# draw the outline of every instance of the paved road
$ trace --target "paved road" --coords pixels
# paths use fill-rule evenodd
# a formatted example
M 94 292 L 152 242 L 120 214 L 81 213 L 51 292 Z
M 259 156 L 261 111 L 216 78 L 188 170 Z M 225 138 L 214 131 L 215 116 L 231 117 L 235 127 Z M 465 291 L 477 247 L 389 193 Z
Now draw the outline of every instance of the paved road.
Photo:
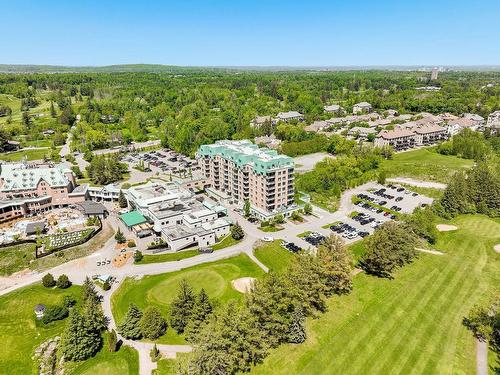
M 115 247 L 116 242 L 112 236 L 98 251 L 89 256 L 71 261 L 53 268 L 45 272 L 26 275 L 16 279 L 14 284 L 0 291 L 1 296 L 17 289 L 39 281 L 46 272 L 52 273 L 56 278 L 62 274 L 66 274 L 74 284 L 82 284 L 86 276 L 97 274 L 108 274 L 117 278 L 118 283 L 114 284 L 111 290 L 103 293 L 103 308 L 105 315 L 110 318 L 110 328 L 116 327 L 111 310 L 111 296 L 123 279 L 128 276 L 137 276 L 159 274 L 176 271 L 197 265 L 216 261 L 235 256 L 242 253 L 246 254 L 267 273 L 268 269 L 253 254 L 253 248 L 256 242 L 264 236 L 272 236 L 292 242 L 305 249 L 312 247 L 297 235 L 306 231 L 316 231 L 330 236 L 331 231 L 320 227 L 336 221 L 353 222 L 348 216 L 355 207 L 351 200 L 352 196 L 380 186 L 374 183 L 368 183 L 347 191 L 342 196 L 338 211 L 332 213 L 315 206 L 313 208 L 313 215 L 307 216 L 305 222 L 299 224 L 287 223 L 284 229 L 275 233 L 265 233 L 259 230 L 257 225 L 250 223 L 233 210 L 234 207 L 228 207 L 228 213 L 229 217 L 240 223 L 245 232 L 245 238 L 236 245 L 208 254 L 202 254 L 178 261 L 140 265 L 135 265 L 132 261 L 120 268 L 116 268 L 111 265 L 97 267 L 96 260 L 113 259 L 117 254 Z M 127 340 L 123 340 L 124 344 L 132 346 L 139 351 L 141 374 L 151 374 L 152 369 L 156 368 L 156 363 L 151 362 L 149 354 L 153 344 Z M 175 356 L 175 353 L 190 351 L 191 347 L 183 345 L 161 345 L 157 347 L 168 356 Z M 114 213 L 107 218 L 107 224 L 115 228 L 122 227 L 123 232 L 128 233 Z
M 488 375 L 488 357 L 487 359 L 488 351 L 488 346 L 487 342 L 477 339 L 477 343 L 476 362 L 477 375 Z

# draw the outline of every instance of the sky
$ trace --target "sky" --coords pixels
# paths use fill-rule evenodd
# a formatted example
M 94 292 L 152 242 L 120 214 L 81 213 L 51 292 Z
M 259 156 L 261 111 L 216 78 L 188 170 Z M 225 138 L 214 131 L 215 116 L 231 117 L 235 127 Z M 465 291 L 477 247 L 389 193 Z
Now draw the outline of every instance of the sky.
M 77 66 L 143 63 L 192 66 L 340 66 L 399 65 L 500 65 L 500 0 L 346 0 L 314 1 L 212 0 L 154 1 L 104 0 L 98 1 L 0 0 L 0 64 L 40 64 Z

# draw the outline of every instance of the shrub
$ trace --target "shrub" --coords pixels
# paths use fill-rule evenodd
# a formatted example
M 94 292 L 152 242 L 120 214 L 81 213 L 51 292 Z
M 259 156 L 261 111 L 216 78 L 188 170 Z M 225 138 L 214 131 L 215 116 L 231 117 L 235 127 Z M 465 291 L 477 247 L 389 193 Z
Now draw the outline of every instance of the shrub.
M 123 233 L 120 229 L 118 229 L 114 237 L 117 242 L 121 244 L 126 242 L 126 239 Z
M 48 273 L 47 274 L 43 276 L 42 281 L 43 286 L 49 288 L 54 287 L 56 284 L 56 282 L 52 274 Z
M 73 296 L 69 295 L 64 295 L 63 300 L 63 306 L 64 306 L 69 309 L 69 308 L 73 307 L 76 303 L 76 299 Z
M 55 305 L 57 306 L 48 306 L 46 309 L 42 318 L 42 323 L 47 324 L 53 321 L 61 320 L 67 317 L 68 315 L 68 309 L 64 306 L 59 306 Z
M 111 286 L 109 282 L 107 281 L 103 283 L 102 288 L 105 291 L 107 291 L 111 289 Z
M 69 288 L 72 284 L 67 275 L 63 274 L 58 277 L 56 284 L 58 288 L 63 289 Z
M 129 240 L 127 244 L 128 248 L 132 248 L 136 247 L 136 244 L 134 240 Z
M 136 252 L 135 250 L 134 257 L 134 262 L 136 263 L 140 262 L 143 258 L 143 255 L 141 251 L 137 250 Z
M 242 239 L 244 236 L 245 235 L 243 229 L 239 223 L 235 223 L 231 228 L 231 235 L 233 239 L 238 240 Z

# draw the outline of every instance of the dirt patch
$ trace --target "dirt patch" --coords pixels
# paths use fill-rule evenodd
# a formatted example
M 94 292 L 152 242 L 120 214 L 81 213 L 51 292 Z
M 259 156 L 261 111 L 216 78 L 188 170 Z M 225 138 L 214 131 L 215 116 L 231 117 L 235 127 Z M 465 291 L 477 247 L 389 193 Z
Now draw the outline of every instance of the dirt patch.
M 498 244 L 494 246 L 494 248 L 495 252 L 500 253 L 500 244 Z
M 242 293 L 246 293 L 250 291 L 254 281 L 255 281 L 255 278 L 249 277 L 245 277 L 243 278 L 236 279 L 231 282 L 231 283 L 234 289 Z
M 458 229 L 458 227 L 453 225 L 441 224 L 437 224 L 436 227 L 440 232 L 453 231 Z
M 132 257 L 132 252 L 128 252 L 121 254 L 113 259 L 113 266 L 118 268 L 124 266 L 128 261 L 128 259 Z

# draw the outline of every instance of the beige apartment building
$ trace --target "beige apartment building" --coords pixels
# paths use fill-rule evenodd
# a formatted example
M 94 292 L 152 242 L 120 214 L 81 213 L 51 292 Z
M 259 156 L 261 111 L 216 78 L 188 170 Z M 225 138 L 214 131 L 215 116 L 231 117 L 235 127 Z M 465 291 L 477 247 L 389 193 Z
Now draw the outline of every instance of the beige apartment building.
M 387 145 L 391 146 L 394 150 L 399 151 L 404 150 L 415 147 L 415 133 L 411 130 L 404 129 L 400 128 L 396 128 L 393 130 L 389 130 L 381 131 L 375 140 L 373 144 L 377 147 L 382 147 Z
M 250 202 L 252 213 L 260 219 L 266 220 L 280 213 L 286 216 L 299 207 L 294 204 L 294 163 L 292 158 L 284 155 L 279 155 L 277 151 L 259 147 L 247 140 L 232 141 L 224 140 L 210 145 L 202 145 L 197 152 L 197 158 L 203 173 L 208 180 L 210 187 L 207 191 L 217 196 L 221 201 L 228 200 L 241 204 L 247 200 Z

